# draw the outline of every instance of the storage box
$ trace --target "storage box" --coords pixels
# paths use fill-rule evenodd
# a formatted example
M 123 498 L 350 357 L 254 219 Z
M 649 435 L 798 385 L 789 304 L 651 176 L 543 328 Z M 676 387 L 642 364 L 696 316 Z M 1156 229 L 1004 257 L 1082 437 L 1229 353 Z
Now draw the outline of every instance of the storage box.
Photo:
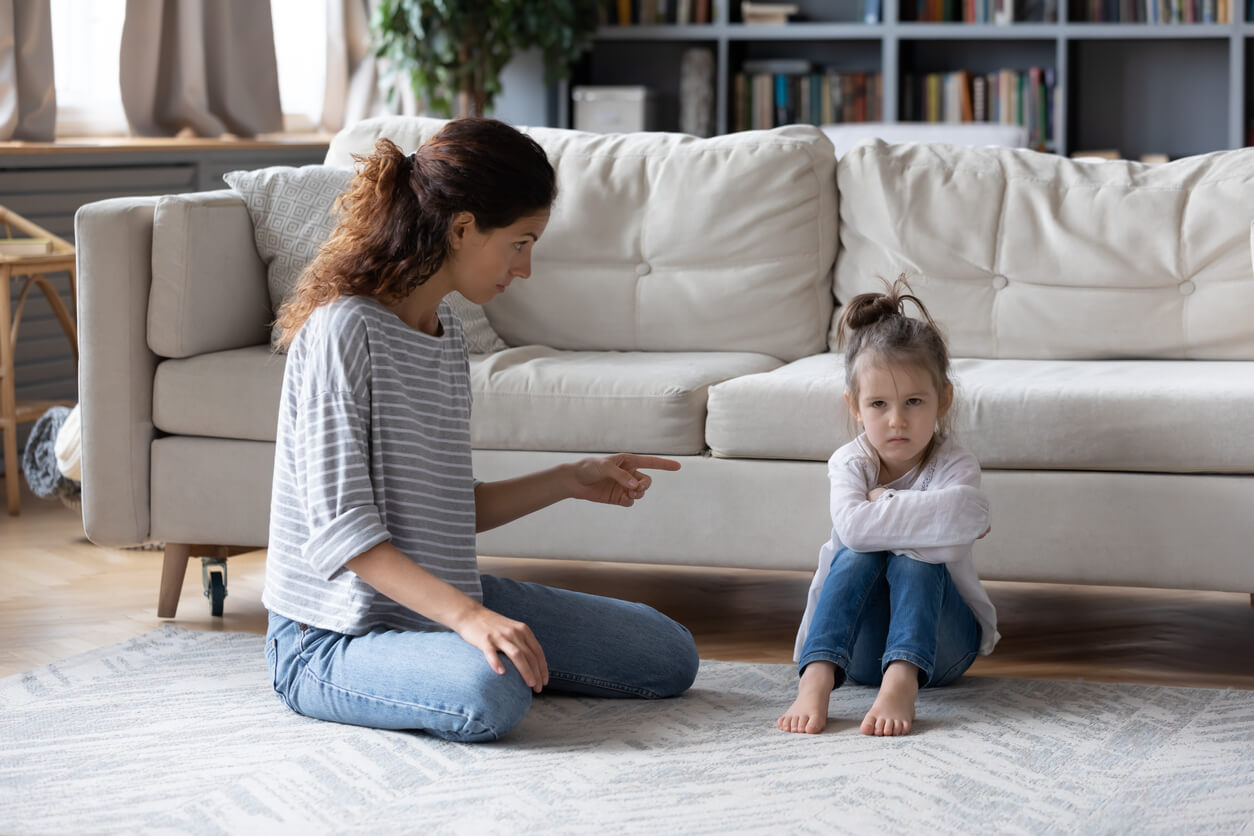
M 574 129 L 597 133 L 614 133 L 655 130 L 655 109 L 653 92 L 644 86 L 579 86 L 572 89 L 572 97 L 574 101 Z

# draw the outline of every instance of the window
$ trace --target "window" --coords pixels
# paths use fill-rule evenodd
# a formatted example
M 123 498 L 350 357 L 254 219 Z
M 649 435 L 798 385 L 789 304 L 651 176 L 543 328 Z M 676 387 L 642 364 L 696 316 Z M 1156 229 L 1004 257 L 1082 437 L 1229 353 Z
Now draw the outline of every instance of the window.
M 130 134 L 120 95 L 119 58 L 126 0 L 50 0 L 57 108 L 57 136 L 102 136 Z M 314 131 L 321 119 L 326 60 L 324 4 L 301 0 L 270 0 L 285 131 Z
M 122 105 L 119 80 L 119 58 L 122 27 L 125 11 L 125 0 L 94 0 L 86 3 L 79 0 L 50 0 L 57 110 L 56 131 L 57 136 L 110 135 L 129 133 Z
M 280 89 L 285 131 L 314 132 L 321 122 L 326 70 L 326 17 L 324 3 L 312 3 L 307 0 L 270 0 Z

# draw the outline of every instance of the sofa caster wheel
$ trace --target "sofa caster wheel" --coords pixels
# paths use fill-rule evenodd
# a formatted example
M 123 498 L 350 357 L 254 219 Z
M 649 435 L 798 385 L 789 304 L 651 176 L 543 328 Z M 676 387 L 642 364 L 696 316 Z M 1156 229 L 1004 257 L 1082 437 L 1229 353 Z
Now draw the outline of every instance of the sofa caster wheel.
M 210 599 L 212 616 L 219 617 L 223 615 L 224 600 L 227 594 L 226 587 L 226 561 L 221 558 L 202 557 L 202 580 L 204 588 L 204 595 Z

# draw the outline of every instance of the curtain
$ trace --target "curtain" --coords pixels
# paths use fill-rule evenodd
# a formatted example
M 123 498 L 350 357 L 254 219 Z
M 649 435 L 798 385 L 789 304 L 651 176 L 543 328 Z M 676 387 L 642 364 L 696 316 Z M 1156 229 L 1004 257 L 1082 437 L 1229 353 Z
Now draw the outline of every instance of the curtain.
M 283 130 L 270 4 L 259 0 L 127 0 L 121 44 L 120 81 L 123 106 L 132 131 L 140 136 L 169 136 L 182 133 L 213 138 L 227 133 L 246 137 Z
M 369 17 L 378 0 L 325 0 L 327 20 L 326 80 L 320 130 L 335 132 L 352 123 L 371 116 L 398 113 L 413 115 L 419 112 L 417 100 L 407 83 L 398 84 L 396 102 L 388 104 L 385 90 L 379 86 L 390 81 L 389 62 L 376 59 L 369 29 Z
M 46 0 L 0 0 L 0 140 L 52 141 L 54 137 L 56 113 L 50 3 Z

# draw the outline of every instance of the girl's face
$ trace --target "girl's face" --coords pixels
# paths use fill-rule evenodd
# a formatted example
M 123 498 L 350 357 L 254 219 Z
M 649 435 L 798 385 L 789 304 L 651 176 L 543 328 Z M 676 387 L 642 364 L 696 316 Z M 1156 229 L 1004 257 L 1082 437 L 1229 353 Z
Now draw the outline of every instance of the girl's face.
M 491 230 L 481 230 L 468 213 L 463 213 L 455 221 L 451 236 L 451 250 L 445 264 L 451 272 L 453 288 L 474 303 L 484 304 L 504 292 L 515 278 L 527 278 L 531 271 L 531 251 L 546 227 L 550 213 L 546 210 L 536 214 L 525 216 L 509 226 Z
M 888 483 L 906 474 L 921 462 L 935 431 L 938 421 L 948 410 L 952 401 L 952 386 L 947 385 L 944 392 L 938 392 L 930 374 L 918 366 L 866 363 L 857 372 L 858 396 L 856 402 L 847 390 L 844 396 L 854 417 L 864 427 L 869 442 L 878 453 L 881 466 L 880 483 Z

